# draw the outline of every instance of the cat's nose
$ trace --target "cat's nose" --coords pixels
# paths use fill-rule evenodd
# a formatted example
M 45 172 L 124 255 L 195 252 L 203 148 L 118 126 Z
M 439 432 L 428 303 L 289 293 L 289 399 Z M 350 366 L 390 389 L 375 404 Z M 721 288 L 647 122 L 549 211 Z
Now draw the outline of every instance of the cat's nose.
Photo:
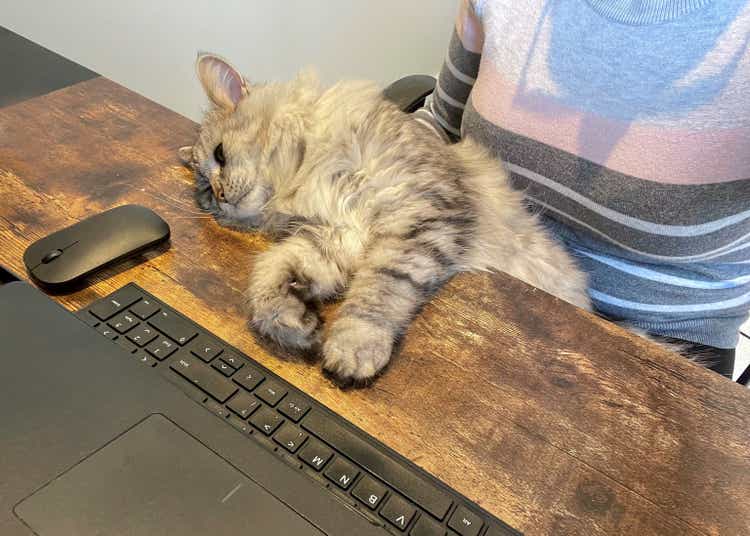
M 223 186 L 218 180 L 213 179 L 209 181 L 215 198 L 221 202 L 226 202 L 226 199 Z

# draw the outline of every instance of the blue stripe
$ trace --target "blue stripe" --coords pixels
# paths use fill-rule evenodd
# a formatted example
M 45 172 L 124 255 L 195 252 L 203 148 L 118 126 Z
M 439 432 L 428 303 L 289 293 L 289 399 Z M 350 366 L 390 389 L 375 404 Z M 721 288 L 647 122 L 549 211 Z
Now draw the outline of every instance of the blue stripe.
M 633 248 L 623 243 L 608 235 L 604 232 L 573 216 L 524 192 L 525 197 L 533 203 L 549 211 L 557 214 L 598 236 L 615 246 L 624 250 L 638 255 L 653 261 L 678 262 L 699 261 L 703 261 L 729 255 L 743 249 L 750 248 L 750 240 L 738 246 L 735 245 L 750 238 L 750 233 L 742 236 L 738 239 L 717 249 L 693 255 L 683 256 L 667 256 L 650 253 Z
M 632 309 L 642 311 L 664 313 L 689 313 L 709 311 L 714 311 L 742 306 L 750 303 L 750 292 L 731 299 L 717 302 L 695 304 L 673 305 L 651 304 L 630 301 L 615 297 L 593 289 L 589 289 L 589 294 L 593 300 L 626 309 Z
M 703 289 L 730 289 L 739 287 L 750 282 L 750 275 L 722 281 L 695 280 L 667 274 L 616 259 L 592 253 L 576 248 L 572 248 L 575 252 L 579 253 L 622 272 L 644 279 L 676 286 L 688 288 Z

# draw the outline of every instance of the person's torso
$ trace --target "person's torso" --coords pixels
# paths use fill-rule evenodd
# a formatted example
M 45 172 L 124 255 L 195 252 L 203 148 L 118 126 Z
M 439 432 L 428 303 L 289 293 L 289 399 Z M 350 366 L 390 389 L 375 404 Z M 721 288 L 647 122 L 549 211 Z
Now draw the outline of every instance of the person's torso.
M 646 262 L 664 263 L 725 262 L 750 260 L 750 126 L 750 57 L 747 46 L 750 35 L 750 9 L 744 1 L 713 2 L 697 1 L 692 12 L 677 14 L 677 19 L 638 24 L 612 7 L 633 2 L 567 0 L 491 1 L 475 1 L 484 31 L 481 64 L 463 120 L 462 132 L 490 147 L 506 162 L 515 182 L 545 215 L 573 228 L 580 242 L 592 241 L 618 255 Z
M 750 88 L 750 8 L 745 1 L 678 0 L 528 0 L 474 0 L 481 28 L 458 28 L 463 40 L 482 42 L 478 74 L 462 117 L 461 132 L 484 145 L 505 162 L 515 185 L 522 190 L 549 229 L 565 244 L 589 276 L 591 298 L 597 310 L 611 317 L 624 319 L 649 331 L 724 348 L 736 345 L 737 331 L 750 306 L 750 107 L 747 102 Z

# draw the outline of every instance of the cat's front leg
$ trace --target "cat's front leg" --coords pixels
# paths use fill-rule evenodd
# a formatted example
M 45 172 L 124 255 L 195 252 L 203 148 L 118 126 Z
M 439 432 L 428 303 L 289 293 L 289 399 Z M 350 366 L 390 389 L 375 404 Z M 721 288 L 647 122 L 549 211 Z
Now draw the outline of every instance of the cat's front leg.
M 336 262 L 325 255 L 315 240 L 303 235 L 294 235 L 273 246 L 265 252 L 257 256 L 246 295 L 246 300 L 251 317 L 251 325 L 260 334 L 287 349 L 307 351 L 313 349 L 320 341 L 321 326 L 315 302 L 326 298 L 341 290 L 345 283 L 345 277 Z
M 405 332 L 413 316 L 440 285 L 456 272 L 451 262 L 443 255 L 436 251 L 394 238 L 385 240 L 371 249 L 364 263 L 354 275 L 352 282 L 323 347 L 323 369 L 342 386 L 368 384 L 389 362 L 395 341 Z

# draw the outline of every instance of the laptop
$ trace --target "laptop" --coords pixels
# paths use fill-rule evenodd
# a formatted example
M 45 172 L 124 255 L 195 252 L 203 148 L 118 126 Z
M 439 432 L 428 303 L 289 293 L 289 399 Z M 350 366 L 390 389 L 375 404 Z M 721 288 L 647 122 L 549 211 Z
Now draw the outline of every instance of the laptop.
M 214 335 L 166 303 L 132 283 L 72 314 L 24 281 L 0 282 L 0 531 L 1 535 L 82 536 L 114 534 L 245 535 L 317 536 L 328 535 L 499 536 L 519 533 Z

